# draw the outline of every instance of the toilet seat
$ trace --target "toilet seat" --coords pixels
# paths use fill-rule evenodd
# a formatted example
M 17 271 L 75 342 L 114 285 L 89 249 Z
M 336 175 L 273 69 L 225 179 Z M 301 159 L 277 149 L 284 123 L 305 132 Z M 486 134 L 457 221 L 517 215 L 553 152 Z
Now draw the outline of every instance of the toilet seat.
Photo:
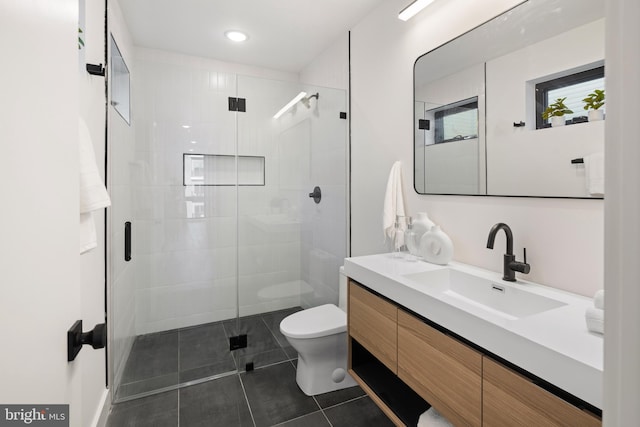
M 339 333 L 345 332 L 347 327 L 347 322 L 346 313 L 333 304 L 327 304 L 300 311 L 292 314 L 287 317 L 281 322 L 280 327 L 281 332 L 286 336 L 293 338 L 306 339 L 322 337 Z

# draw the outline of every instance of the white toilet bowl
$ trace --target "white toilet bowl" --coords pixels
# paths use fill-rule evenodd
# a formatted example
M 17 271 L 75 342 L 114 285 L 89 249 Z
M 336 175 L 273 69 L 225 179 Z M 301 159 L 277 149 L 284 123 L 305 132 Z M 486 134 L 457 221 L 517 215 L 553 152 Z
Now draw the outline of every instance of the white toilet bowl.
M 340 279 L 340 308 L 332 304 L 327 304 L 297 312 L 283 319 L 280 325 L 280 330 L 292 346 L 298 353 L 298 359 L 296 379 L 299 387 L 306 394 L 310 396 L 355 386 L 356 382 L 347 372 L 347 332 L 346 297 L 346 279 L 341 270 Z

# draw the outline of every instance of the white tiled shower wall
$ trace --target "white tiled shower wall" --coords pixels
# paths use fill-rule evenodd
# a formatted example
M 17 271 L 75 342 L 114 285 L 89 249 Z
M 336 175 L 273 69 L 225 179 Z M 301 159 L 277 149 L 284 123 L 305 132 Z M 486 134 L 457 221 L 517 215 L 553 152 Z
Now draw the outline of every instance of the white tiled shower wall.
M 346 121 L 338 119 L 338 111 L 346 111 L 345 91 L 323 89 L 317 104 L 312 99 L 310 110 L 300 105 L 276 121 L 271 116 L 302 89 L 299 83 L 238 76 L 221 62 L 162 52 L 138 49 L 135 67 L 137 76 L 133 91 L 134 104 L 135 156 L 130 168 L 134 184 L 134 252 L 136 260 L 135 318 L 137 335 L 231 318 L 237 314 L 247 315 L 293 306 L 337 301 L 338 268 L 346 252 L 345 174 Z M 265 186 L 183 186 L 182 153 L 253 156 L 265 156 Z M 247 113 L 228 112 L 227 97 L 247 98 Z M 308 196 L 315 184 L 323 186 L 324 202 L 316 206 Z

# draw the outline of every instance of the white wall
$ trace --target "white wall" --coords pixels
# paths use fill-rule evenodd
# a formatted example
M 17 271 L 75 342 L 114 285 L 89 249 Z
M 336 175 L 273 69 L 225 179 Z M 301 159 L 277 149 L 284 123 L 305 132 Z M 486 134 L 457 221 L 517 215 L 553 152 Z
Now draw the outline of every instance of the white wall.
M 606 134 L 606 197 L 605 202 L 606 224 L 605 259 L 606 264 L 605 275 L 607 297 L 605 303 L 606 318 L 605 329 L 604 427 L 640 425 L 640 406 L 637 401 L 640 394 L 640 341 L 638 331 L 640 323 L 640 277 L 638 269 L 638 255 L 640 251 L 640 228 L 638 220 L 640 216 L 640 147 L 637 136 L 637 118 L 635 112 L 640 86 L 640 49 L 640 27 L 636 24 L 640 19 L 640 3 L 635 0 L 614 0 L 606 2 L 607 97 L 608 111 Z
M 348 90 L 349 84 L 349 34 L 346 32 L 340 37 L 311 62 L 300 71 L 300 81 L 307 84 L 338 89 Z
M 3 53 L 3 69 L 0 81 L 0 178 L 0 199 L 3 207 L 0 213 L 0 264 L 2 295 L 0 299 L 0 333 L 3 349 L 0 353 L 0 402 L 7 404 L 71 404 L 71 426 L 82 426 L 85 410 L 92 414 L 95 408 L 83 407 L 83 388 L 84 362 L 91 364 L 92 350 L 83 349 L 74 363 L 67 363 L 66 332 L 76 320 L 82 317 L 81 303 L 83 292 L 80 282 L 80 263 L 78 243 L 79 208 L 78 185 L 78 0 L 59 0 L 53 8 L 48 0 L 21 1 L 1 0 L 0 8 L 0 48 Z
M 425 210 L 451 237 L 455 246 L 454 259 L 500 272 L 505 248 L 504 239 L 497 240 L 495 250 L 486 250 L 486 240 L 490 227 L 497 222 L 506 222 L 512 227 L 515 239 L 514 248 L 520 260 L 525 246 L 532 269 L 527 278 L 548 285 L 590 296 L 603 285 L 603 202 L 593 200 L 559 200 L 515 198 L 435 196 L 419 196 L 412 189 L 413 133 L 412 129 L 413 89 L 413 63 L 418 56 L 495 16 L 519 1 L 496 0 L 490 3 L 465 0 L 437 2 L 408 22 L 397 20 L 397 14 L 406 2 L 396 0 L 385 2 L 356 26 L 351 32 L 352 108 L 352 200 L 352 256 L 386 251 L 382 231 L 382 204 L 389 170 L 394 160 L 401 160 L 404 168 L 404 185 L 410 214 Z

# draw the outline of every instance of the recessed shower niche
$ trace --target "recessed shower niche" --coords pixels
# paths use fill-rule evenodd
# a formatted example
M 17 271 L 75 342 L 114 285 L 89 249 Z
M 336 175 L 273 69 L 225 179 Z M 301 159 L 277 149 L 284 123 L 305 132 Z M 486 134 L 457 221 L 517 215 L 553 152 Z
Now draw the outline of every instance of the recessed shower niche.
M 277 326 L 281 318 L 295 310 L 338 301 L 338 270 L 346 254 L 346 177 L 347 123 L 339 114 L 347 110 L 346 91 L 232 74 L 217 61 L 140 48 L 135 50 L 135 59 L 126 58 L 131 70 L 131 127 L 126 124 L 112 106 L 109 110 L 109 170 L 113 203 L 109 218 L 111 246 L 109 252 L 112 341 L 110 374 L 116 402 L 212 378 L 297 357 L 279 344 Z M 122 223 L 132 222 L 132 254 L 129 263 L 120 255 Z M 301 91 L 321 95 L 299 102 L 277 119 L 272 116 Z M 323 202 L 317 206 L 307 193 L 316 185 L 322 186 Z M 230 351 L 230 338 L 247 336 L 247 347 Z M 229 98 L 244 98 L 247 111 L 229 109 Z
M 265 186 L 265 158 L 262 156 L 243 156 L 221 155 L 199 154 L 187 154 L 183 154 L 184 186 L 194 185 L 197 186 L 231 186 L 235 185 L 244 186 Z

